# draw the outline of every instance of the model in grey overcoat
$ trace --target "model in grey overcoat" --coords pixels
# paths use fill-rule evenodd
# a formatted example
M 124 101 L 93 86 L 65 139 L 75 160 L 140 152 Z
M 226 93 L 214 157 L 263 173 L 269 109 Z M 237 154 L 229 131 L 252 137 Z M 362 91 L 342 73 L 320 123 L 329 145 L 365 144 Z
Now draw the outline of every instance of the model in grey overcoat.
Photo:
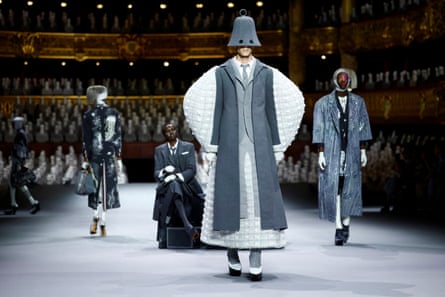
M 265 248 L 280 248 L 285 245 L 284 230 L 287 224 L 277 172 L 276 162 L 282 159 L 283 153 L 296 136 L 304 110 L 304 99 L 298 87 L 279 71 L 261 62 L 252 55 L 252 47 L 260 46 L 255 30 L 253 19 L 245 15 L 246 11 L 241 9 L 240 16 L 235 19 L 233 33 L 228 45 L 236 47 L 237 55 L 224 63 L 211 69 L 201 77 L 189 88 L 184 98 L 184 112 L 191 129 L 205 151 L 210 164 L 209 179 L 204 210 L 201 240 L 207 244 L 227 247 L 229 274 L 233 276 L 240 276 L 242 269 L 238 253 L 238 249 L 249 249 L 249 278 L 254 281 L 262 280 L 261 250 Z
M 239 138 L 237 133 L 239 126 L 237 96 L 235 83 L 237 74 L 229 61 L 220 66 L 215 72 L 217 85 L 216 103 L 213 123 L 212 144 L 218 146 L 218 161 L 216 165 L 214 209 L 214 226 L 214 230 L 223 230 L 234 231 L 239 229 L 240 217 L 240 180 L 238 166 L 239 161 L 238 148 Z M 255 148 L 256 163 L 261 165 L 256 167 L 257 172 L 259 192 L 261 225 L 263 229 L 283 229 L 287 228 L 286 220 L 273 150 L 273 146 L 280 143 L 277 126 L 272 86 L 272 70 L 264 64 L 257 60 L 253 77 L 252 104 L 251 108 L 253 129 L 253 141 Z
M 335 90 L 319 99 L 314 106 L 313 131 L 313 143 L 324 144 L 324 154 L 326 158 L 326 169 L 319 172 L 318 192 L 319 208 L 319 212 L 320 218 L 334 222 L 336 218 L 336 201 L 338 192 L 340 163 L 340 141 L 339 112 L 336 100 L 336 92 Z M 353 93 L 348 93 L 348 103 L 349 107 L 348 120 L 346 158 L 346 163 L 344 177 L 344 184 L 341 195 L 341 211 L 342 217 L 362 215 L 361 167 L 360 142 L 372 139 L 368 115 L 363 98 Z
M 304 99 L 298 87 L 280 72 L 256 59 L 248 83 L 243 83 L 239 72 L 235 67 L 234 57 L 224 63 L 211 69 L 200 78 L 187 92 L 184 99 L 184 111 L 194 135 L 206 152 L 211 152 L 217 154 L 215 166 L 210 168 L 204 214 L 202 240 L 209 244 L 243 248 L 283 247 L 285 241 L 280 231 L 287 228 L 287 224 L 280 187 L 278 179 L 275 154 L 282 154 L 294 139 L 299 127 L 304 111 Z M 259 200 L 255 204 L 255 217 L 258 217 L 259 230 L 250 229 L 251 225 L 246 223 L 248 234 L 240 225 L 245 217 L 246 196 Z M 253 194 L 252 187 L 248 186 L 247 195 L 245 181 L 253 181 Z M 255 158 L 244 165 L 246 154 Z M 242 234 L 236 235 L 239 230 Z

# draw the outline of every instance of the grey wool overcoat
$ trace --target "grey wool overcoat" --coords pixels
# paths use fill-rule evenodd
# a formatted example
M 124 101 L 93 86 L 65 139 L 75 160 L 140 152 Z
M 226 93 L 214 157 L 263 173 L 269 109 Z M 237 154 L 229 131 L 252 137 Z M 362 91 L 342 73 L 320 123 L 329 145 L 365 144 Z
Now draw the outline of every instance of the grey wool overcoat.
M 239 96 L 237 89 L 239 85 L 239 75 L 228 61 L 209 70 L 194 83 L 185 94 L 184 101 L 184 113 L 193 133 L 205 151 L 217 153 L 215 168 L 211 170 L 215 175 L 209 182 L 206 199 L 206 204 L 212 205 L 212 231 L 238 231 L 240 227 L 240 187 L 239 127 L 244 124 L 239 122 L 239 109 L 242 105 L 238 101 Z M 252 129 L 251 140 L 253 144 L 258 184 L 261 229 L 266 230 L 281 230 L 287 228 L 287 224 L 277 172 L 276 162 L 274 152 L 284 152 L 294 139 L 299 127 L 304 111 L 304 98 L 298 87 L 278 70 L 257 60 L 250 84 L 252 88 L 247 92 L 251 97 L 250 106 L 244 105 L 245 117 L 251 117 Z
M 318 193 L 319 213 L 321 219 L 326 219 L 333 222 L 336 216 L 336 202 L 338 190 L 340 163 L 340 139 L 339 112 L 336 100 L 336 95 L 335 91 L 321 98 L 316 102 L 314 107 L 313 128 L 313 143 L 319 143 L 324 144 L 324 151 L 326 162 L 326 169 L 319 171 Z M 353 93 L 348 93 L 348 121 L 345 175 L 343 190 L 341 194 L 341 212 L 343 217 L 362 214 L 362 194 L 360 142 L 370 140 L 372 136 L 367 110 L 363 98 Z
M 214 218 L 214 230 L 238 230 L 240 222 L 240 180 L 238 166 L 239 162 L 238 131 L 238 107 L 237 96 L 235 82 L 237 74 L 229 62 L 225 62 L 215 71 L 217 88 L 211 145 L 218 145 L 218 160 L 216 164 L 215 179 Z M 253 140 L 256 158 L 261 222 L 262 229 L 283 229 L 287 228 L 286 220 L 273 150 L 273 146 L 280 143 L 278 131 L 272 85 L 272 70 L 258 60 L 253 77 L 253 83 L 251 112 L 253 127 Z

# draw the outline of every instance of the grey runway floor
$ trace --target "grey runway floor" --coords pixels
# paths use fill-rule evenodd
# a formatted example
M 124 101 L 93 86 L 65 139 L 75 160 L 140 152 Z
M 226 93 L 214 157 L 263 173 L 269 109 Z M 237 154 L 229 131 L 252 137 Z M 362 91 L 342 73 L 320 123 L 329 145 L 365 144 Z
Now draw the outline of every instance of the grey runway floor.
M 381 214 L 372 209 L 367 209 L 364 216 L 352 219 L 350 243 L 342 247 L 333 246 L 334 224 L 319 220 L 315 203 L 307 197 L 308 193 L 302 187 L 285 185 L 283 189 L 285 199 L 289 228 L 286 232 L 288 243 L 284 249 L 263 251 L 263 282 L 250 282 L 244 273 L 241 277 L 230 277 L 227 272 L 225 251 L 220 249 L 192 249 L 158 250 L 155 238 L 156 223 L 151 220 L 155 184 L 140 184 L 120 185 L 122 208 L 109 211 L 107 219 L 108 237 L 88 235 L 91 213 L 87 206 L 86 197 L 76 196 L 70 187 L 62 186 L 36 187 L 33 191 L 42 204 L 42 211 L 32 217 L 26 210 L 26 201 L 20 200 L 22 207 L 15 216 L 0 216 L 0 297 L 25 297 L 43 296 L 47 297 L 146 296 L 253 296 L 257 297 L 270 296 L 278 297 L 383 296 L 393 297 L 424 296 L 433 297 L 444 296 L 445 282 L 445 231 L 443 224 L 423 219 L 419 220 L 393 217 Z M 248 253 L 243 251 L 240 255 L 244 270 L 248 270 Z

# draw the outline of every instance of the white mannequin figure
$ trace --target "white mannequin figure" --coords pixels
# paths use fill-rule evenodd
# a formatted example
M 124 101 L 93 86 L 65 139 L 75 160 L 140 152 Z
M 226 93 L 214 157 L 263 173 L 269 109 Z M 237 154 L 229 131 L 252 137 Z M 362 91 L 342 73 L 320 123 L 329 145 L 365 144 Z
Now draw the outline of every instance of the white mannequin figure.
M 14 129 L 12 125 L 8 123 L 8 124 L 5 135 L 4 136 L 4 141 L 8 143 L 12 143 L 14 140 L 15 133 Z
M 73 95 L 74 93 L 74 91 L 71 85 L 72 85 L 72 83 L 70 79 L 65 79 L 63 91 L 64 96 L 65 95 Z
M 136 140 L 136 135 L 135 130 L 133 124 L 133 122 L 130 118 L 128 121 L 128 124 L 125 130 L 124 139 L 125 142 L 135 142 Z
M 50 83 L 47 79 L 44 83 L 44 86 L 42 90 L 42 95 L 51 95 L 53 94 L 53 90 L 50 87 Z
M 374 89 L 375 85 L 373 78 L 373 77 L 372 73 L 368 73 L 368 79 L 365 85 L 365 88 L 368 89 Z
M 112 33 L 119 33 L 121 30 L 119 22 L 119 20 L 118 16 L 114 16 L 113 20 L 113 24 L 111 30 Z
M 83 95 L 84 92 L 83 85 L 82 81 L 78 78 L 76 79 L 75 88 L 75 94 L 78 95 Z
M 36 134 L 35 141 L 41 143 L 48 142 L 49 138 L 47 131 L 46 133 L 45 125 L 40 123 L 39 130 Z
M 54 91 L 53 89 L 53 94 L 58 95 L 62 95 L 63 93 L 62 87 L 61 86 L 61 82 L 57 80 L 55 82 Z
M 415 87 L 417 85 L 418 77 L 418 72 L 417 70 L 413 70 L 411 76 L 411 78 L 409 84 L 410 87 Z
M 147 79 L 143 78 L 141 81 L 141 85 L 140 90 L 141 88 L 141 94 L 144 95 L 149 95 L 150 93 L 149 86 L 148 88 L 148 83 Z

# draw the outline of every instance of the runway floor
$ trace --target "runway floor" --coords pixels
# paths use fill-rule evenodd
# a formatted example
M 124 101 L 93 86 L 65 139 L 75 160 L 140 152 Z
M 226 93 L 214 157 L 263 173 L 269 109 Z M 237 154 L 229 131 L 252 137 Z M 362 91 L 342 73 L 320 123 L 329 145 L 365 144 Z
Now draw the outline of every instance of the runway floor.
M 156 224 L 151 219 L 155 185 L 150 183 L 120 185 L 121 208 L 108 211 L 107 223 L 108 237 L 88 235 L 91 213 L 87 206 L 86 197 L 76 196 L 70 186 L 41 186 L 32 190 L 36 198 L 41 201 L 42 211 L 33 216 L 28 213 L 26 200 L 20 199 L 21 208 L 15 216 L 0 215 L 0 297 L 30 297 L 129 296 L 133 297 L 154 296 L 225 296 L 327 297 L 334 296 L 443 297 L 445 286 L 445 231 L 443 221 L 430 219 L 426 217 L 406 217 L 383 215 L 374 208 L 367 208 L 363 216 L 352 219 L 350 241 L 346 246 L 338 247 L 333 244 L 334 224 L 319 220 L 315 202 L 309 190 L 293 185 L 283 185 L 289 228 L 286 232 L 288 243 L 284 249 L 263 251 L 263 282 L 250 282 L 245 273 L 240 277 L 230 277 L 227 272 L 226 253 L 221 249 L 158 249 L 155 239 Z M 248 251 L 242 251 L 240 255 L 246 273 L 248 268 Z M 1 196 L 3 203 L 6 196 L 3 190 Z

